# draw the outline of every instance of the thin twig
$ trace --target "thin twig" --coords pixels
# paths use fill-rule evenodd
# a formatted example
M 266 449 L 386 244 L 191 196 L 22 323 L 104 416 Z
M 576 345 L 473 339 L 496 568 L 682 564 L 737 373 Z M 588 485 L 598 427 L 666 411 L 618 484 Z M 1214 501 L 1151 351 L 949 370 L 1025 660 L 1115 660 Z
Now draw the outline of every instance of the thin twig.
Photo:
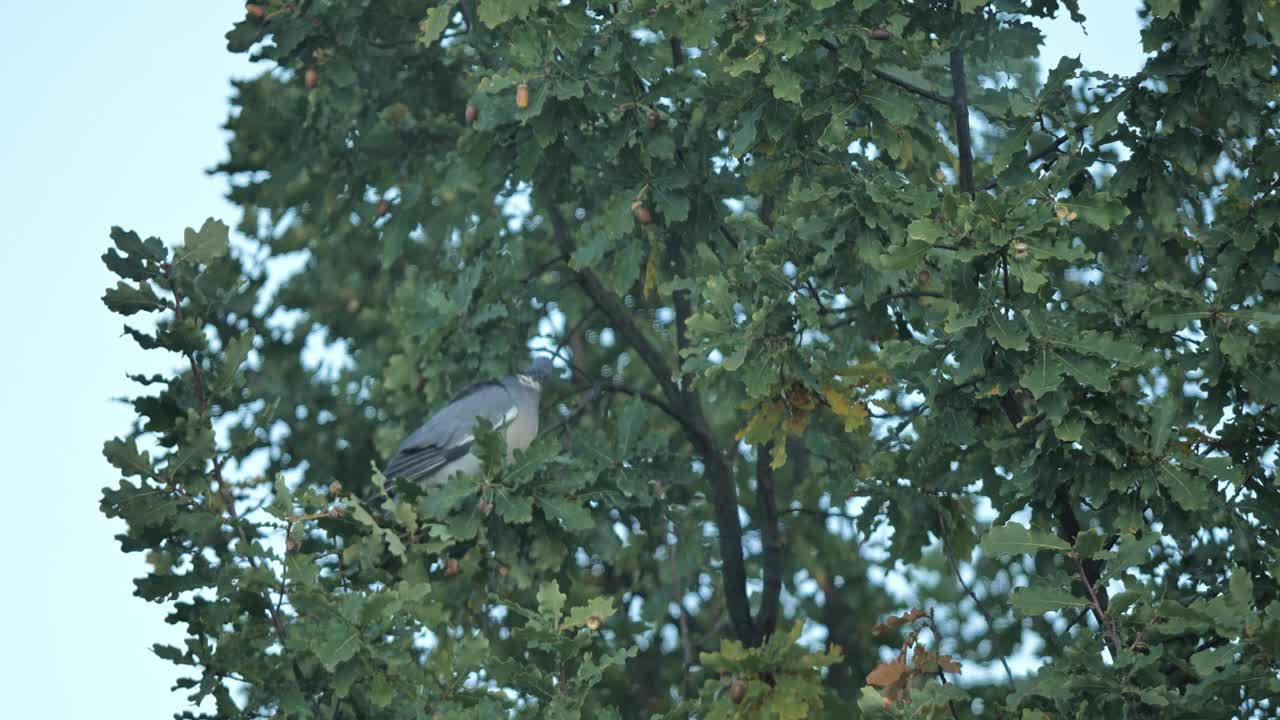
M 1072 557 L 1078 572 L 1091 600 L 1091 606 L 1100 629 L 1106 632 L 1111 643 L 1113 655 L 1113 661 L 1118 661 L 1121 647 L 1117 632 L 1114 626 L 1106 616 L 1098 595 L 1080 557 L 1076 555 Z
M 670 522 L 670 531 L 673 539 L 667 546 L 676 602 L 679 609 L 679 626 L 681 643 L 683 650 L 683 670 L 681 680 L 681 699 L 687 699 L 689 674 L 693 664 L 693 654 L 689 634 L 689 629 L 687 612 L 684 606 L 683 598 L 685 587 L 677 558 L 679 540 L 678 529 L 674 522 Z
M 986 609 L 974 590 L 963 578 L 958 562 L 950 553 L 947 547 L 946 538 L 950 534 L 945 517 L 940 510 L 935 509 L 943 536 L 943 551 L 957 581 L 964 590 L 984 619 L 990 632 L 995 632 L 995 620 Z M 1008 679 L 1011 687 L 1016 687 L 1016 682 L 1005 657 L 1000 655 L 999 660 Z
M 790 514 L 801 513 L 821 517 L 839 518 L 855 522 L 859 519 L 858 517 L 841 511 L 809 508 L 789 508 L 779 511 L 779 514 Z

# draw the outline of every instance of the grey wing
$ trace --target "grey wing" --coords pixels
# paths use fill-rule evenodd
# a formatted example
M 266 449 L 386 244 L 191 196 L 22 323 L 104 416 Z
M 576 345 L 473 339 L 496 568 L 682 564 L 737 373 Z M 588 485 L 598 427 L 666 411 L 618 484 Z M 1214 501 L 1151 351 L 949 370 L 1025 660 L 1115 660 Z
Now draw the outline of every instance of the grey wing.
M 468 454 L 474 441 L 473 428 L 477 418 L 485 418 L 498 429 L 512 422 L 518 414 L 516 402 L 502 384 L 493 382 L 473 386 L 435 413 L 430 419 L 403 442 L 383 473 L 388 481 L 401 476 L 411 481 L 424 479 L 449 463 Z

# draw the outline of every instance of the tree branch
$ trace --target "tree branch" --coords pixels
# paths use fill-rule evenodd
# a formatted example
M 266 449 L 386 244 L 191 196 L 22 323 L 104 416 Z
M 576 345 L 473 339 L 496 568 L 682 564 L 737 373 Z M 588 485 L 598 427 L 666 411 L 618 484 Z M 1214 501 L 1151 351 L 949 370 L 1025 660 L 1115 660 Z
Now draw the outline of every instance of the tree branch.
M 230 523 L 245 547 L 245 555 L 251 567 L 259 569 L 258 557 L 253 553 L 252 543 L 236 508 L 236 500 L 222 474 L 223 461 L 215 455 L 213 462 L 212 475 L 217 484 L 217 492 L 226 507 Z M 314 709 L 318 708 L 314 694 L 297 660 L 290 651 L 286 629 L 279 613 L 279 602 L 273 603 L 269 590 L 263 588 L 262 593 L 268 618 L 284 653 L 290 655 L 291 671 L 300 689 L 308 693 L 310 703 Z M 199 415 L 212 427 L 213 419 L 210 415 L 210 399 L 207 394 L 203 369 L 196 356 L 196 351 L 185 352 L 190 366 L 194 391 L 199 405 Z M 166 262 L 165 271 L 174 300 L 174 313 L 177 320 L 182 321 L 182 296 L 178 288 L 173 265 Z M 216 510 L 209 506 L 210 513 L 217 515 Z M 174 488 L 186 494 L 174 483 Z
M 763 552 L 762 559 L 763 595 L 756 622 L 756 628 L 761 640 L 770 636 L 776 627 L 782 583 L 782 546 L 775 498 L 773 470 L 771 465 L 772 443 L 765 443 L 756 448 L 756 502 L 762 536 Z
M 737 490 L 733 469 L 710 432 L 697 393 L 690 388 L 687 377 L 679 386 L 674 380 L 672 368 L 663 354 L 635 323 L 629 311 L 618 296 L 604 286 L 590 269 L 573 271 L 578 282 L 614 325 L 617 333 L 634 349 L 656 378 L 672 414 L 679 419 L 694 450 L 702 459 L 718 534 L 726 606 L 737 637 L 748 646 L 758 644 L 760 638 L 754 627 L 747 595 L 745 567 L 742 545 L 742 532 L 738 511 Z M 575 242 L 563 215 L 553 202 L 547 201 L 546 210 L 557 243 L 563 253 L 573 254 Z M 675 296 L 677 350 L 684 347 L 686 326 L 692 308 L 686 294 Z M 674 250 L 678 255 L 679 245 L 675 244 Z
M 1064 133 L 1053 140 L 1045 147 L 1028 158 L 1027 164 L 1031 165 L 1041 160 L 1043 160 L 1059 152 L 1061 145 L 1069 139 L 1072 133 L 1080 133 L 1089 126 L 1081 124 L 1074 127 L 1071 132 Z M 995 188 L 999 185 L 997 179 L 993 177 L 980 189 L 984 192 Z
M 972 137 L 967 100 L 967 83 L 963 48 L 957 46 L 950 51 L 950 70 L 952 82 L 952 96 L 949 102 L 955 125 L 959 159 L 959 184 L 962 191 L 970 194 L 974 193 Z
M 658 396 L 651 393 L 624 385 L 610 383 L 592 386 L 602 392 L 620 394 L 637 398 L 654 406 L 678 422 L 687 435 L 702 432 L 699 428 L 690 424 L 686 417 Z
M 944 105 L 952 104 L 952 99 L 927 88 L 920 86 L 882 70 L 873 68 L 872 73 L 878 78 L 914 94 Z
M 912 93 L 943 105 L 950 105 L 953 100 L 930 89 L 916 84 L 880 69 L 872 68 L 871 72 L 877 77 L 898 87 Z M 840 47 L 825 39 L 819 39 L 819 44 L 831 52 L 838 54 Z
M 687 320 L 692 314 L 692 308 L 689 289 L 677 289 L 672 294 L 673 305 L 675 310 L 675 328 L 677 355 L 677 365 L 683 364 L 683 352 L 688 347 L 687 326 Z M 681 374 L 680 388 L 682 393 L 688 398 L 690 397 L 692 383 L 694 378 L 691 373 Z M 683 261 L 679 264 L 683 267 Z
M 629 311 L 618 296 L 605 287 L 591 269 L 573 270 L 576 279 L 589 296 L 606 315 L 619 334 L 639 354 L 641 359 L 650 369 L 671 405 L 678 405 L 680 401 L 680 390 L 672 379 L 672 371 L 665 357 L 633 321 Z M 563 254 L 570 257 L 576 248 L 572 234 L 560 210 L 551 203 L 547 203 L 547 215 L 550 220 L 555 238 Z

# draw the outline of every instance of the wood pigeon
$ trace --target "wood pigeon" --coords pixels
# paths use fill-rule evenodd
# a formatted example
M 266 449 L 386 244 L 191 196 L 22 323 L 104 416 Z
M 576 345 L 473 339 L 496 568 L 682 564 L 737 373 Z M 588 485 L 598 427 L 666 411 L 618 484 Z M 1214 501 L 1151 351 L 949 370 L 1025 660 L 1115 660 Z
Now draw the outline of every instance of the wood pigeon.
M 549 357 L 539 357 L 523 372 L 495 381 L 482 382 L 469 387 L 433 415 L 403 442 L 383 472 L 389 486 L 397 476 L 428 486 L 441 485 L 456 472 L 471 475 L 480 473 L 481 461 L 470 452 L 474 441 L 473 428 L 478 418 L 485 418 L 496 430 L 504 432 L 509 453 L 516 449 L 526 449 L 537 435 L 542 382 L 553 373 L 553 363 Z

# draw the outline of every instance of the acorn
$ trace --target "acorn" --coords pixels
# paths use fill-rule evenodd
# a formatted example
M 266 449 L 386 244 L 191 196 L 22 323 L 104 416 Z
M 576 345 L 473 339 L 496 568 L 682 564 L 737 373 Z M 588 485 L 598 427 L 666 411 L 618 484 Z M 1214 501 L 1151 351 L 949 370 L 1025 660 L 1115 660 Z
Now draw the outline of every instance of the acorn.
M 304 81 L 306 88 L 310 90 L 315 88 L 318 84 L 318 72 L 314 66 L 307 68 L 304 75 Z
M 503 577 L 507 576 L 510 570 L 509 566 L 502 563 L 498 563 L 497 568 L 498 574 Z
M 754 34 L 754 39 L 757 44 L 764 44 L 767 40 L 767 35 L 764 31 L 759 31 Z
M 247 16 L 257 20 L 261 20 L 265 18 L 268 12 L 260 5 L 251 3 L 245 6 Z
M 657 111 L 652 108 L 648 110 L 646 119 L 647 121 L 647 126 L 649 130 L 653 130 L 658 127 L 659 117 Z
M 1020 259 L 1026 259 L 1029 255 L 1029 248 L 1028 244 L 1022 241 L 1015 241 L 1010 245 L 1015 258 Z
M 477 505 L 477 510 L 482 514 L 488 516 L 492 511 L 493 507 L 493 503 L 486 498 L 481 498 Z
M 745 698 L 746 692 L 745 684 L 739 680 L 735 680 L 731 686 L 729 694 L 732 701 L 735 705 L 741 704 Z
M 459 572 L 459 565 L 457 560 L 453 558 L 446 560 L 444 574 L 448 577 L 455 577 Z
M 586 621 L 586 626 L 591 630 L 599 630 L 603 620 L 599 615 L 593 614 L 588 617 Z
M 632 202 L 632 209 L 635 219 L 642 225 L 648 225 L 652 223 L 653 219 L 651 212 L 641 201 L 637 200 Z
M 926 285 L 929 283 L 931 276 L 930 272 L 927 270 L 922 270 L 917 273 L 917 281 L 919 285 Z
M 475 105 L 469 104 L 466 107 L 464 115 L 466 124 L 469 125 L 473 125 L 478 118 L 478 109 Z
M 376 210 L 377 217 L 382 217 L 388 214 L 390 210 L 390 205 L 388 201 L 384 199 L 379 201 Z
M 891 34 L 886 28 L 878 27 L 870 31 L 870 38 L 883 41 L 891 38 Z
M 335 480 L 331 482 L 328 489 L 330 494 L 336 496 L 341 494 L 343 490 L 341 483 Z
M 527 83 L 522 82 L 517 86 L 516 93 L 516 104 L 518 109 L 527 109 L 530 103 L 529 88 Z

